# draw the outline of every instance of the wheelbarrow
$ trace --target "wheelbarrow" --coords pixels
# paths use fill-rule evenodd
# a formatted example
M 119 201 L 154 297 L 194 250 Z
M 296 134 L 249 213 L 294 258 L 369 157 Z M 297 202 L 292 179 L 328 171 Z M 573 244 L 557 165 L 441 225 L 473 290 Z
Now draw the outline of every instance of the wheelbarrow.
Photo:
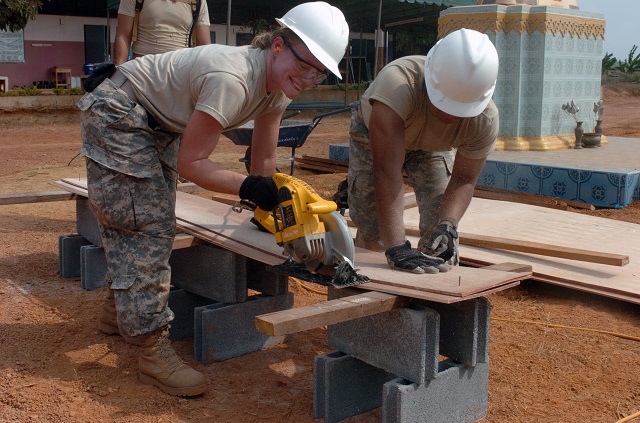
M 284 116 L 281 122 L 277 144 L 277 147 L 282 147 L 291 148 L 291 156 L 287 158 L 281 158 L 276 161 L 290 161 L 290 175 L 294 174 L 295 154 L 296 149 L 303 146 L 308 136 L 324 117 L 352 110 L 350 106 L 340 109 L 324 113 L 314 116 L 311 121 L 290 120 L 289 118 L 301 113 L 299 110 Z M 248 173 L 250 173 L 251 161 L 251 146 L 254 122 L 250 121 L 239 127 L 222 132 L 236 145 L 244 145 L 248 146 L 244 157 L 240 159 L 240 162 L 244 162 Z

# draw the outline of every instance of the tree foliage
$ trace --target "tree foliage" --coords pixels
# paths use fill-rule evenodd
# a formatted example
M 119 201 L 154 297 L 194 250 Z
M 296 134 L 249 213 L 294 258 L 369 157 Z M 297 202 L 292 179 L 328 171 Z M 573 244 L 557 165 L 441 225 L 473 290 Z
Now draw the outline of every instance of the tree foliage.
M 604 73 L 613 69 L 617 63 L 619 61 L 610 53 L 605 53 L 605 55 L 602 60 L 602 73 Z
M 626 73 L 632 73 L 640 71 L 640 53 L 636 54 L 637 46 L 633 45 L 632 49 L 631 49 L 627 59 L 619 65 L 619 70 Z
M 16 32 L 22 30 L 27 24 L 29 20 L 35 19 L 38 9 L 42 4 L 40 0 L 0 0 L 0 30 L 11 32 Z

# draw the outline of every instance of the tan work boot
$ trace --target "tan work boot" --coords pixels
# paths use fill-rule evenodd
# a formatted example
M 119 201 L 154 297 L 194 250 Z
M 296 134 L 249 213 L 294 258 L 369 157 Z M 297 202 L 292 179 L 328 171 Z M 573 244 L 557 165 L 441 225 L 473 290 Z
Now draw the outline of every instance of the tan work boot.
M 119 335 L 120 333 L 117 321 L 117 314 L 115 304 L 115 299 L 114 295 L 113 290 L 109 289 L 108 292 L 107 297 L 102 304 L 101 311 L 99 319 L 99 330 L 104 333 L 110 335 Z
M 124 336 L 128 342 L 143 348 L 142 352 L 139 357 L 139 378 L 142 383 L 156 386 L 165 393 L 176 396 L 193 396 L 203 394 L 207 388 L 207 381 L 204 375 L 187 365 L 176 353 L 171 346 L 168 337 L 168 327 L 166 326 L 149 334 L 135 337 Z

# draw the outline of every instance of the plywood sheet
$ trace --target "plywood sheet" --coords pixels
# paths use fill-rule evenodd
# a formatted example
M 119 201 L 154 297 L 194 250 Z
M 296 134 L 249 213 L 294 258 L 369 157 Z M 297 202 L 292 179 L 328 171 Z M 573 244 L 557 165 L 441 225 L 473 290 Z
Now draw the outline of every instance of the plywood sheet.
M 522 204 L 476 198 L 473 198 L 469 208 L 459 226 L 461 232 L 546 243 L 571 248 L 585 248 L 615 254 L 624 254 L 629 256 L 629 265 L 619 267 L 513 252 L 466 246 L 460 246 L 461 256 L 485 263 L 515 262 L 529 264 L 533 266 L 534 280 L 537 275 L 540 280 L 561 285 L 635 302 L 640 304 L 640 225 L 591 216 Z M 405 225 L 418 226 L 419 218 L 417 210 L 410 209 L 405 211 Z M 411 242 L 418 242 L 415 237 Z
M 515 282 L 529 277 L 531 273 L 516 273 L 492 270 L 468 268 L 455 268 L 450 272 L 431 275 L 419 275 L 389 270 L 384 254 L 358 249 L 355 260 L 359 273 L 367 276 L 375 283 L 359 285 L 362 289 L 380 290 L 385 292 L 442 302 L 453 302 L 462 300 L 469 296 L 510 287 Z M 273 235 L 259 231 L 249 220 L 252 214 L 248 212 L 238 213 L 232 211 L 230 206 L 200 197 L 178 192 L 176 210 L 178 227 L 184 231 L 234 252 L 271 265 L 285 261 L 281 248 L 275 242 Z M 86 196 L 86 180 L 65 179 L 55 184 L 74 193 Z
M 382 254 L 358 248 L 356 252 L 356 264 L 361 273 L 378 282 L 383 281 L 385 285 L 410 289 L 420 291 L 459 297 L 464 297 L 512 282 L 524 279 L 530 276 L 530 272 L 516 273 L 486 269 L 454 266 L 449 272 L 434 274 L 417 274 L 392 270 L 388 266 L 385 256 Z M 361 287 L 368 288 L 368 284 L 364 283 Z

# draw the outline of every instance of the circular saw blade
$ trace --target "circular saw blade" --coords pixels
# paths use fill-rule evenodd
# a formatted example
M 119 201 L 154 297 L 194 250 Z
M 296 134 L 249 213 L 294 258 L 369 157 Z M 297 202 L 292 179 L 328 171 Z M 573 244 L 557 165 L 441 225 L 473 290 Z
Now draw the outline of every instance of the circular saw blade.
M 344 258 L 348 259 L 351 265 L 355 266 L 354 260 L 355 256 L 355 248 L 352 235 L 345 218 L 339 212 L 336 211 L 324 214 L 319 214 L 318 218 L 324 223 L 326 231 L 330 234 L 331 251 L 326 253 L 333 258 L 333 264 L 338 264 L 344 261 Z

